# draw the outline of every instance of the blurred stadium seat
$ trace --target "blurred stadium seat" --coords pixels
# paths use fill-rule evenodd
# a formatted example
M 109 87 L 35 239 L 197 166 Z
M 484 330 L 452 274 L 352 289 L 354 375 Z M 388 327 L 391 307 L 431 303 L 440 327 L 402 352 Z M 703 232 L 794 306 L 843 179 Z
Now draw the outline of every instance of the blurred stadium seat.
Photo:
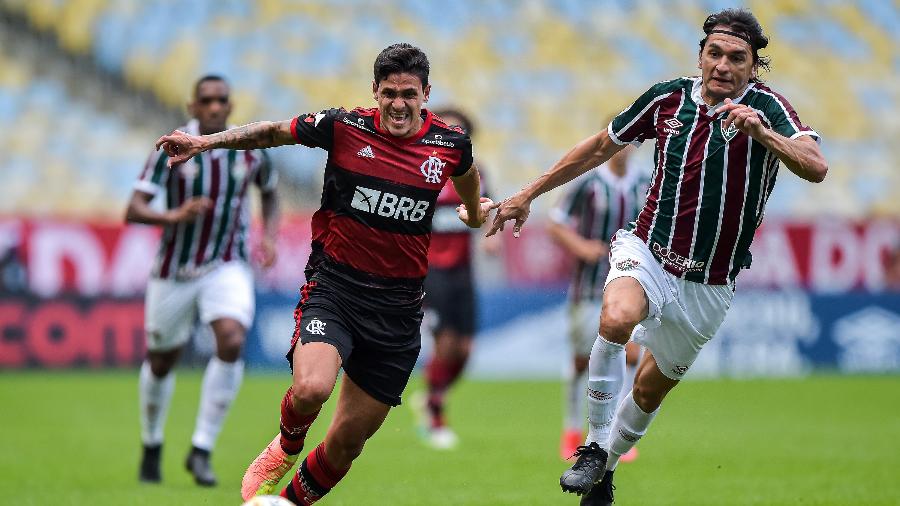
M 457 103 L 474 113 L 482 125 L 477 148 L 502 193 L 514 190 L 549 166 L 572 143 L 604 127 L 606 120 L 656 80 L 695 73 L 697 44 L 704 13 L 733 4 L 716 0 L 657 2 L 649 0 L 549 0 L 537 2 L 463 0 L 439 3 L 396 0 L 389 9 L 376 0 L 347 0 L 324 2 L 205 0 L 182 2 L 171 0 L 0 0 L 0 8 L 26 19 L 33 30 L 54 34 L 64 51 L 90 55 L 102 69 L 120 76 L 137 90 L 150 92 L 172 109 L 182 108 L 193 80 L 204 72 L 222 73 L 232 79 L 237 107 L 233 119 L 237 124 L 260 118 L 275 119 L 334 105 L 370 105 L 371 62 L 379 49 L 395 41 L 408 40 L 426 49 L 432 61 L 434 87 L 431 104 Z M 900 214 L 900 173 L 894 166 L 900 151 L 900 8 L 892 0 L 868 0 L 852 3 L 829 0 L 758 0 L 745 3 L 756 13 L 771 36 L 771 84 L 791 99 L 805 121 L 819 131 L 832 169 L 828 184 L 814 186 L 783 176 L 770 204 L 770 214 L 812 215 L 826 212 L 844 216 Z M 16 189 L 52 177 L 85 187 L 85 195 L 127 193 L 125 184 L 113 178 L 85 182 L 84 171 L 104 171 L 113 161 L 86 163 L 89 153 L 81 147 L 103 142 L 76 128 L 50 152 L 41 148 L 42 127 L 57 121 L 50 113 L 67 98 L 52 82 L 33 82 L 27 63 L 6 60 L 0 91 L 0 118 L 20 124 L 25 117 L 36 122 L 18 130 L 5 155 L 13 166 L 36 166 L 39 175 L 16 175 Z M 145 155 L 147 142 L 130 142 L 135 136 L 113 115 L 101 115 L 66 104 L 96 130 L 121 136 L 115 156 L 132 166 Z M 40 199 L 55 199 L 41 186 Z M 65 202 L 79 209 L 88 204 Z

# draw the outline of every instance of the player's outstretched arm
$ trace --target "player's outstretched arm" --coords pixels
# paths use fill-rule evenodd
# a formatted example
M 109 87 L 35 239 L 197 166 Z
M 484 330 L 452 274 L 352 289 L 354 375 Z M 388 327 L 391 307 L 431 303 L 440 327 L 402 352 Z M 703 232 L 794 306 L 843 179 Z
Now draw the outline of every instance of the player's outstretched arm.
M 170 167 L 183 162 L 201 152 L 219 148 L 234 149 L 253 149 L 273 147 L 297 143 L 291 132 L 291 120 L 277 122 L 265 121 L 257 122 L 234 128 L 213 134 L 196 136 L 177 130 L 158 139 L 156 143 L 156 149 L 164 149 L 169 156 L 168 165 Z
M 576 177 L 604 163 L 625 146 L 614 143 L 604 128 L 604 130 L 578 143 L 545 173 L 527 185 L 514 195 L 495 204 L 494 208 L 499 209 L 486 236 L 492 236 L 498 231 L 502 231 L 506 221 L 515 220 L 514 236 L 518 237 L 520 231 L 530 212 L 530 205 L 533 200 L 542 194 L 570 181 Z
M 727 112 L 728 116 L 723 121 L 722 126 L 726 129 L 733 125 L 737 128 L 765 146 L 769 151 L 773 152 L 786 167 L 801 178 L 814 183 L 823 182 L 828 170 L 828 165 L 816 141 L 812 138 L 805 135 L 791 139 L 782 135 L 767 127 L 763 124 L 756 111 L 746 105 L 734 103 L 729 99 L 725 99 L 725 104 L 716 110 L 717 113 Z

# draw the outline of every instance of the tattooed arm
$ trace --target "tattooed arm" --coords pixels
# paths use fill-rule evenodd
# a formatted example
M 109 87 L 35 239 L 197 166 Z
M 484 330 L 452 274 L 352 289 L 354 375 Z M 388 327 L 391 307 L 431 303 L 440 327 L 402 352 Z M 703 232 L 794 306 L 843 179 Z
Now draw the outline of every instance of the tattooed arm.
M 164 149 L 169 156 L 168 165 L 172 167 L 189 159 L 200 152 L 218 148 L 237 149 L 252 149 L 273 147 L 297 143 L 291 132 L 291 120 L 277 122 L 263 121 L 249 124 L 213 134 L 196 136 L 177 130 L 158 139 L 155 147 Z

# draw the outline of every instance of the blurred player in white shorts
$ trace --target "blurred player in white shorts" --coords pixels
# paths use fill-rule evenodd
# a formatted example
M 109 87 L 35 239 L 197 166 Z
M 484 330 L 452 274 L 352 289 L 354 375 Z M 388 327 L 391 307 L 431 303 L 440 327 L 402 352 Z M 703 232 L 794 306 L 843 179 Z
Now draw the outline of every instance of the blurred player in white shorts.
M 210 464 L 210 455 L 231 404 L 236 396 L 243 377 L 242 346 L 254 315 L 254 286 L 248 255 L 249 208 L 247 194 L 251 183 L 261 190 L 262 216 L 265 232 L 258 255 L 261 266 L 265 269 L 274 263 L 278 213 L 275 189 L 277 179 L 263 150 L 220 150 L 198 155 L 184 163 L 169 167 L 167 154 L 162 149 L 151 154 L 135 186 L 126 215 L 127 222 L 160 225 L 163 230 L 161 243 L 146 292 L 145 319 L 147 358 L 141 368 L 139 381 L 140 413 L 143 449 L 139 480 L 154 483 L 161 481 L 160 459 L 165 421 L 174 388 L 173 368 L 181 351 L 188 342 L 197 319 L 212 329 L 216 342 L 216 354 L 210 359 L 203 378 L 200 404 L 190 450 L 185 465 L 198 485 L 213 486 L 217 480 Z M 228 83 L 219 76 L 207 75 L 196 82 L 192 101 L 188 107 L 193 119 L 180 129 L 197 134 L 224 131 L 231 108 Z M 164 201 L 164 211 L 157 211 L 150 203 L 157 196 Z

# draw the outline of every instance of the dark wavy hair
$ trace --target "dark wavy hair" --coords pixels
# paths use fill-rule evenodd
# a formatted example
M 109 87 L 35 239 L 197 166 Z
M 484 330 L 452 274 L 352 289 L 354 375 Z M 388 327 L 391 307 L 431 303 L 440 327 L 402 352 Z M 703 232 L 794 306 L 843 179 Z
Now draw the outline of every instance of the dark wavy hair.
M 374 80 L 377 85 L 391 74 L 400 73 L 407 73 L 412 74 L 420 78 L 423 88 L 428 85 L 430 66 L 428 59 L 424 52 L 419 48 L 407 43 L 396 43 L 382 50 L 375 60 L 374 65 Z
M 754 65 L 766 71 L 770 69 L 770 58 L 766 56 L 759 56 L 758 50 L 766 48 L 769 42 L 768 38 L 763 32 L 762 27 L 757 19 L 749 10 L 729 8 L 708 16 L 703 24 L 703 30 L 706 35 L 700 42 L 700 52 L 702 53 L 709 36 L 714 28 L 721 25 L 728 26 L 730 31 L 740 34 L 748 41 L 751 47 Z

